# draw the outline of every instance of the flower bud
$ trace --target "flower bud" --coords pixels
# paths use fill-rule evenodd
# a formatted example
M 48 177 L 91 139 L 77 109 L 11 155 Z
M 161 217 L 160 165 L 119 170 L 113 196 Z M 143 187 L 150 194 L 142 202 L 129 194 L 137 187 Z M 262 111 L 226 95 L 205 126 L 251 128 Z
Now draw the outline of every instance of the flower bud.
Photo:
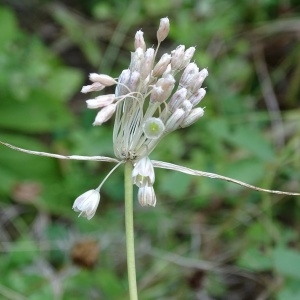
M 188 87 L 191 80 L 194 76 L 196 74 L 199 72 L 199 69 L 195 63 L 191 63 L 187 65 L 187 66 L 183 72 L 181 77 L 180 80 L 179 84 L 184 87 Z
M 182 122 L 184 118 L 185 112 L 183 109 L 180 108 L 176 109 L 174 113 L 173 112 L 169 118 L 166 123 L 165 130 L 166 132 L 170 132 L 176 130 Z
M 193 107 L 193 106 L 190 102 L 189 100 L 184 100 L 181 106 L 181 107 L 185 112 L 185 117 L 189 115 Z
M 100 91 L 104 89 L 105 87 L 106 86 L 98 82 L 96 82 L 91 85 L 83 86 L 81 90 L 82 93 L 86 93 L 91 92 Z
M 194 123 L 200 118 L 204 115 L 204 110 L 202 108 L 198 107 L 193 109 L 192 109 L 189 115 L 186 117 L 185 118 L 181 124 L 180 127 L 184 128 L 189 126 Z
M 163 133 L 165 129 L 165 127 L 161 119 L 159 118 L 151 117 L 144 122 L 142 126 L 145 136 L 149 139 L 156 139 L 160 137 Z
M 144 58 L 142 62 L 140 70 L 141 76 L 142 79 L 146 78 L 150 73 L 153 66 L 154 56 L 155 52 L 153 48 L 148 48 L 145 53 Z
M 111 104 L 101 109 L 98 113 L 93 124 L 95 126 L 97 126 L 102 125 L 102 124 L 110 119 L 114 113 L 116 109 L 117 104 Z
M 166 78 L 169 74 L 171 74 L 172 69 L 171 64 L 172 63 L 169 63 L 166 69 L 162 75 L 162 78 Z
M 189 100 L 193 106 L 194 107 L 203 99 L 206 94 L 206 90 L 204 88 L 200 88 L 197 92 L 190 97 Z
M 151 93 L 150 97 L 150 101 L 153 102 L 164 102 L 171 94 L 174 87 L 175 81 L 174 77 L 173 76 L 169 74 L 164 78 L 160 78 L 157 82 Z
M 113 85 L 117 83 L 115 79 L 110 76 L 103 74 L 92 73 L 89 75 L 89 79 L 93 82 L 98 82 L 104 85 L 105 86 L 109 86 Z
M 190 82 L 189 83 L 189 89 L 192 93 L 196 93 L 201 86 L 205 79 L 208 75 L 208 73 L 207 69 L 202 69 L 201 71 L 196 74 L 192 77 Z
M 184 54 L 182 63 L 180 67 L 180 68 L 184 68 L 189 64 L 191 59 L 193 56 L 196 49 L 195 47 L 191 47 L 187 49 Z
M 138 191 L 138 200 L 141 206 L 148 206 L 146 205 L 153 206 L 153 208 L 156 204 L 156 197 L 155 192 L 153 186 L 143 186 L 145 187 L 140 187 Z
M 99 191 L 93 189 L 86 192 L 78 197 L 74 202 L 73 207 L 72 207 L 74 211 L 79 212 L 80 212 L 79 216 L 83 216 L 90 220 L 94 215 L 98 206 L 100 200 L 100 196 Z
M 171 52 L 172 54 L 171 64 L 172 70 L 176 70 L 180 69 L 181 66 L 183 62 L 185 46 L 183 45 L 181 45 L 176 48 L 176 49 Z
M 160 19 L 160 23 L 159 28 L 157 32 L 157 37 L 158 43 L 161 43 L 167 36 L 169 32 L 170 28 L 169 19 L 167 17 Z
M 168 107 L 169 111 L 173 112 L 178 108 L 180 107 L 183 102 L 186 98 L 187 94 L 187 89 L 185 88 L 181 88 L 175 92 L 171 98 L 168 104 Z
M 133 71 L 131 75 L 129 80 L 128 85 L 127 85 L 130 91 L 136 91 L 138 86 L 140 82 L 140 73 L 137 71 Z
M 146 46 L 143 35 L 144 33 L 140 30 L 139 30 L 136 32 L 134 45 L 135 49 L 140 48 L 144 51 L 146 51 Z
M 136 71 L 140 71 L 142 61 L 144 57 L 144 52 L 142 48 L 138 48 L 135 50 L 136 51 L 131 53 L 131 61 L 130 66 L 129 68 L 131 72 Z
M 126 88 L 130 78 L 131 73 L 129 69 L 125 69 L 127 70 L 123 70 L 118 79 L 118 83 L 116 89 L 116 96 L 118 97 L 126 94 L 130 91 L 128 90 L 130 89 Z
M 143 187 L 147 185 L 151 187 L 154 183 L 155 179 L 155 175 L 153 166 L 151 161 L 148 156 L 145 156 L 140 159 L 135 165 L 132 172 L 133 183 L 137 185 L 139 187 Z
M 152 76 L 157 77 L 161 76 L 165 71 L 167 67 L 171 60 L 171 55 L 166 53 L 162 55 L 162 56 L 158 62 L 155 66 L 152 73 Z
M 109 94 L 107 95 L 103 95 L 99 96 L 94 99 L 92 99 L 86 100 L 87 106 L 87 108 L 92 109 L 94 109 L 104 107 L 112 103 L 115 99 L 115 95 L 113 94 Z

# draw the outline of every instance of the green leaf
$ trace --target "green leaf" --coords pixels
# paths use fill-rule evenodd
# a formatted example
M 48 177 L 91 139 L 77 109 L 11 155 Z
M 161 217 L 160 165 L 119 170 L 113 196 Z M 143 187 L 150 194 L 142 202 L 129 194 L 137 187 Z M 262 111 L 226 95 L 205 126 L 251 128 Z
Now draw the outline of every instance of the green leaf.
M 274 251 L 273 255 L 273 259 L 275 268 L 277 272 L 285 276 L 300 280 L 300 253 L 293 250 L 288 249 L 284 248 L 278 248 Z
M 256 248 L 252 247 L 251 247 L 247 249 L 247 250 L 243 252 L 241 256 L 238 260 L 238 265 L 245 268 L 255 271 L 266 271 L 271 269 L 272 265 L 272 261 L 270 257 L 265 253 L 264 253 Z

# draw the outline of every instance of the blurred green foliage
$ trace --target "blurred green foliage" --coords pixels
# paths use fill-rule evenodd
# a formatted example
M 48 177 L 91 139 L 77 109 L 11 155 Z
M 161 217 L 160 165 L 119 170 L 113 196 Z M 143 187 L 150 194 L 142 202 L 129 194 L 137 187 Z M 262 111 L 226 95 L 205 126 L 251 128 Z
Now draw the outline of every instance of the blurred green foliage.
M 129 62 L 135 31 L 142 28 L 149 46 L 155 43 L 156 30 L 160 17 L 169 16 L 171 24 L 170 37 L 161 45 L 160 53 L 169 52 L 177 45 L 197 46 L 195 59 L 200 66 L 208 67 L 207 94 L 204 100 L 205 117 L 191 127 L 173 133 L 156 149 L 151 158 L 228 176 L 269 189 L 299 191 L 300 167 L 300 113 L 299 4 L 295 1 L 198 1 L 194 0 L 174 1 L 95 1 L 49 1 L 3 2 L 0 8 L 0 139 L 26 149 L 66 154 L 113 156 L 112 143 L 112 122 L 96 128 L 91 126 L 96 113 L 85 110 L 86 95 L 79 94 L 82 85 L 86 84 L 88 73 L 97 71 L 117 77 Z M 137 268 L 140 299 L 259 299 L 295 300 L 300 298 L 300 216 L 299 201 L 296 197 L 262 194 L 228 183 L 206 178 L 197 178 L 157 168 L 155 186 L 158 202 L 155 209 L 135 206 Z M 91 162 L 62 161 L 20 153 L 0 145 L 0 271 L 0 296 L 4 299 L 127 299 L 127 283 L 124 235 L 122 170 L 117 170 L 104 185 L 97 214 L 91 221 L 78 217 L 71 209 L 74 199 L 87 190 L 96 187 L 112 167 L 108 164 Z M 98 258 L 88 266 L 86 260 L 95 249 L 84 250 L 81 262 L 73 258 L 78 242 L 91 241 L 97 242 Z

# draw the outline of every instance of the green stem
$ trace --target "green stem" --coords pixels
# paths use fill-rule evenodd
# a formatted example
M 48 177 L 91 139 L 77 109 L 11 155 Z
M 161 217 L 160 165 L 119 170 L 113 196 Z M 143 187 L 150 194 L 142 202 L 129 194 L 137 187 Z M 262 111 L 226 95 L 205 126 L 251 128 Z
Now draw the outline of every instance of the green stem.
M 133 214 L 133 190 L 132 175 L 132 171 L 133 167 L 131 162 L 127 161 L 125 164 L 124 178 L 125 186 L 125 216 L 126 238 L 127 261 L 128 275 L 129 290 L 130 296 L 130 300 L 138 300 L 137 288 L 136 277 L 135 258 L 134 239 Z

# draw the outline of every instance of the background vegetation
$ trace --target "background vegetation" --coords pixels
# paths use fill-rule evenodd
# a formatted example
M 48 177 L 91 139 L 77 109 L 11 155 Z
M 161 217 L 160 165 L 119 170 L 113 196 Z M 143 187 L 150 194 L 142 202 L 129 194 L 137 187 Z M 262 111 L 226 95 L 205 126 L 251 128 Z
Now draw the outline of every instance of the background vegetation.
M 87 84 L 88 72 L 99 72 L 117 77 L 128 65 L 135 32 L 142 27 L 149 46 L 154 44 L 160 17 L 169 16 L 171 23 L 171 36 L 163 43 L 161 51 L 168 52 L 180 44 L 197 47 L 195 60 L 202 67 L 208 67 L 210 75 L 206 80 L 207 95 L 203 101 L 206 111 L 205 117 L 189 128 L 173 133 L 156 149 L 151 158 L 175 163 L 201 170 L 222 174 L 265 188 L 299 192 L 300 166 L 300 84 L 300 6 L 297 0 L 217 1 L 201 0 L 161 1 L 156 0 L 126 1 L 109 0 L 103 1 L 52 1 L 46 0 L 0 1 L 0 140 L 28 149 L 65 154 L 112 156 L 112 122 L 99 127 L 91 127 L 96 112 L 85 110 L 86 95 L 79 94 L 81 86 Z M 135 218 L 138 280 L 140 299 L 217 299 L 261 299 L 292 300 L 300 299 L 300 217 L 299 198 L 258 193 L 232 184 L 205 178 L 197 178 L 157 168 L 155 188 L 158 200 L 156 208 L 141 208 L 136 201 Z M 106 163 L 63 161 L 24 154 L 0 146 L 0 298 L 13 300 L 32 299 L 128 299 L 124 236 L 123 176 L 120 168 L 104 185 L 97 214 L 91 221 L 78 217 L 71 209 L 74 199 L 85 191 L 97 186 L 112 166 Z

